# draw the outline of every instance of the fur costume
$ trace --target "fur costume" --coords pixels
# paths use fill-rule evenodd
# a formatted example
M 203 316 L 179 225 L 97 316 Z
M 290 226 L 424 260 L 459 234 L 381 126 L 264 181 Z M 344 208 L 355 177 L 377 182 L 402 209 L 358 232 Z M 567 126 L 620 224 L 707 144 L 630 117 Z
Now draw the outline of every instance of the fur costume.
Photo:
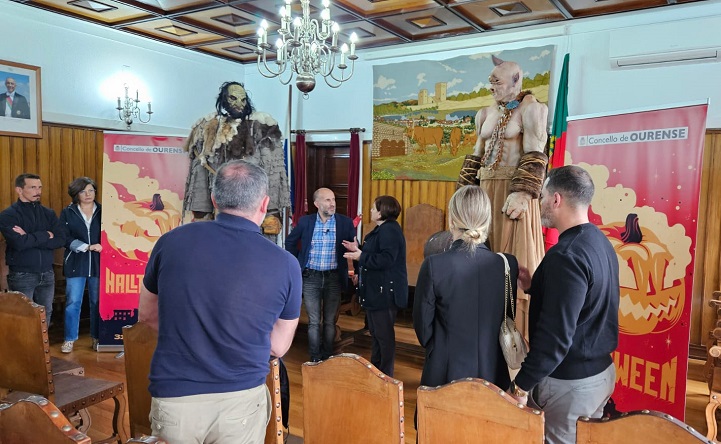
M 277 123 L 268 113 L 255 112 L 246 120 L 231 118 L 212 113 L 195 123 L 184 147 L 189 153 L 191 163 L 186 184 L 183 211 L 190 211 L 210 213 L 214 211 L 210 195 L 213 179 L 218 168 L 227 161 L 242 159 L 257 165 L 264 169 L 269 179 L 269 212 L 277 212 L 290 206 L 290 193 L 285 168 L 282 135 Z

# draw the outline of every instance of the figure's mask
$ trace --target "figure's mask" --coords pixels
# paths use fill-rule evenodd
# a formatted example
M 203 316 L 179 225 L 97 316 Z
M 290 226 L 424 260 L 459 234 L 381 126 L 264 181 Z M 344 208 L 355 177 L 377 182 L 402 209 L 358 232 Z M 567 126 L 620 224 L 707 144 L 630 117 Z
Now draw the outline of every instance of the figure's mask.
M 494 98 L 497 103 L 506 103 L 515 99 L 521 91 L 522 85 L 522 71 L 519 65 L 514 62 L 504 61 L 494 56 L 492 57 L 495 67 L 489 76 L 490 90 Z
M 242 86 L 233 84 L 228 87 L 228 91 L 224 108 L 229 115 L 233 118 L 240 118 L 246 106 L 247 100 L 247 94 Z

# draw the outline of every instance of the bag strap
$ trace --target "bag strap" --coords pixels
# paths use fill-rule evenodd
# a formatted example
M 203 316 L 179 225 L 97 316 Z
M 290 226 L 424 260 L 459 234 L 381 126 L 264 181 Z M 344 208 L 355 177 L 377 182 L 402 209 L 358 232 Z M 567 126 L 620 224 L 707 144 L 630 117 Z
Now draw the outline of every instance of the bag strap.
M 504 319 L 502 324 L 505 330 L 505 319 L 508 318 L 507 311 L 508 302 L 510 298 L 511 307 L 513 314 L 511 317 L 515 323 L 515 315 L 514 298 L 510 295 L 512 287 L 511 283 L 510 272 L 510 267 L 508 261 L 506 257 L 503 253 L 498 252 L 497 254 L 503 259 L 504 263 Z

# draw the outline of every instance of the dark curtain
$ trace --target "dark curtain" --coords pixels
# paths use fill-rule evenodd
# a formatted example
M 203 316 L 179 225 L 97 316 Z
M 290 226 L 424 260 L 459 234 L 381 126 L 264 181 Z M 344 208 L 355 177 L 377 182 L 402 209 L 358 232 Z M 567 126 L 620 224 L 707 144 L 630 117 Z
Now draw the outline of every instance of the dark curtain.
M 360 155 L 361 157 L 359 135 L 357 131 L 351 131 L 349 167 L 348 172 L 348 188 L 347 211 L 347 216 L 352 219 L 356 218 L 358 210 L 358 196 L 360 181 Z
M 305 132 L 296 132 L 296 146 L 294 164 L 294 176 L 293 180 L 294 186 L 293 217 L 292 225 L 296 226 L 299 220 L 306 212 L 306 201 L 307 197 L 306 182 L 306 153 Z

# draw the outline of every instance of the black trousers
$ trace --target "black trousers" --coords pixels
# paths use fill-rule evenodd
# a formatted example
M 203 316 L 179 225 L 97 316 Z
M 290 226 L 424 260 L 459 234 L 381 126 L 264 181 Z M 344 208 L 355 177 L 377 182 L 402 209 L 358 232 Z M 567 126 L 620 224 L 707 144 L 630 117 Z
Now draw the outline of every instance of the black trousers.
M 394 371 L 395 347 L 395 335 L 394 326 L 398 309 L 394 306 L 388 309 L 372 310 L 367 310 L 366 313 L 369 330 L 372 337 L 371 363 L 382 372 L 388 376 L 393 377 Z

